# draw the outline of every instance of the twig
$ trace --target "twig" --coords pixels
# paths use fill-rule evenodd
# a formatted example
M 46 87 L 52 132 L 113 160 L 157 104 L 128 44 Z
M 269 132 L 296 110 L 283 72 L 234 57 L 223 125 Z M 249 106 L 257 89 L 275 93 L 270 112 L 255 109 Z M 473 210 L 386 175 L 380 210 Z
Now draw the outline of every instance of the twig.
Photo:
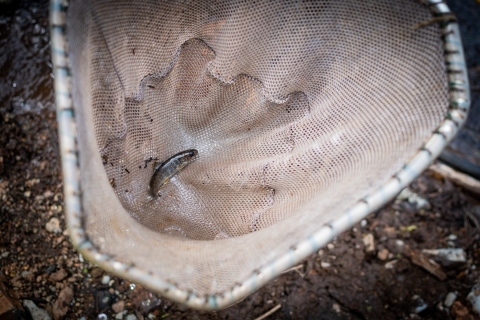
M 302 268 L 303 268 L 303 264 L 300 264 L 296 266 L 288 269 L 282 272 L 281 274 L 287 273 L 291 271 L 296 271 L 301 277 L 302 278 L 306 275 L 302 273 L 298 270 Z
M 443 272 L 441 267 L 435 262 L 433 260 L 429 259 L 419 251 L 413 250 L 407 245 L 404 254 L 410 258 L 412 263 L 422 267 L 442 281 L 446 279 L 447 275 Z
M 419 29 L 438 22 L 452 22 L 457 21 L 457 19 L 455 15 L 449 14 L 448 15 L 444 15 L 437 17 L 435 17 L 431 19 L 414 25 L 413 28 L 414 29 Z
M 459 172 L 446 165 L 439 163 L 437 163 L 430 166 L 429 169 L 430 170 L 449 180 L 453 183 L 475 194 L 480 195 L 480 181 L 477 180 L 468 175 Z
M 270 315 L 277 311 L 277 310 L 281 308 L 281 304 L 279 304 L 264 314 L 254 320 L 261 320 L 266 318 Z

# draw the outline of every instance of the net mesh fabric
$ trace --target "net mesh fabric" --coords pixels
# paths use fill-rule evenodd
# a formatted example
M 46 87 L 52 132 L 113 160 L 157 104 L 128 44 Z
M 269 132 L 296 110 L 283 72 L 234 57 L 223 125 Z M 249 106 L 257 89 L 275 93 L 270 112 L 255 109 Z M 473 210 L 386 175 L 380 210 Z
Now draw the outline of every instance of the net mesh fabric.
M 185 289 L 201 294 L 214 294 L 228 289 L 346 210 L 397 172 L 419 149 L 444 117 L 448 107 L 448 91 L 440 32 L 436 24 L 415 30 L 416 23 L 432 19 L 428 9 L 415 1 L 386 1 L 375 2 L 341 1 L 321 1 L 312 3 L 207 1 L 187 2 L 72 1 L 68 10 L 67 36 L 73 80 L 73 98 L 76 113 L 86 233 L 95 244 L 121 261 L 131 263 Z M 197 159 L 169 181 L 152 202 L 147 198 L 154 164 L 187 149 L 198 149 Z

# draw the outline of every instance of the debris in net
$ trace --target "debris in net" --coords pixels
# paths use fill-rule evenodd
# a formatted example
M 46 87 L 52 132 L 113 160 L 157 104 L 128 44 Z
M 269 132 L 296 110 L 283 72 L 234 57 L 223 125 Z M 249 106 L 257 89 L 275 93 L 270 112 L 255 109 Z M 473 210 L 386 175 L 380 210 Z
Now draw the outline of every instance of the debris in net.
M 400 201 L 406 200 L 411 204 L 417 209 L 420 209 L 425 208 L 430 206 L 430 205 L 428 201 L 412 191 L 408 188 L 406 188 L 396 197 L 396 202 L 402 202 Z
M 374 239 L 374 238 L 373 234 L 369 233 L 363 236 L 363 242 L 365 247 L 364 249 L 366 253 L 370 254 L 375 252 Z
M 426 21 L 418 23 L 413 26 L 413 29 L 419 29 L 436 23 L 441 22 L 456 22 L 457 20 L 456 16 L 452 14 L 446 14 L 444 15 L 438 16 Z
M 412 263 L 422 267 L 442 281 L 446 279 L 446 275 L 443 271 L 441 267 L 434 261 L 432 259 L 428 259 L 424 254 L 418 251 L 412 249 L 408 246 L 406 246 L 404 251 L 405 255 L 411 259 Z
M 453 304 L 455 301 L 457 297 L 457 293 L 455 292 L 449 292 L 446 297 L 444 301 L 444 305 L 448 308 L 450 308 Z
M 461 262 L 466 262 L 466 255 L 465 251 L 461 248 L 444 248 L 440 249 L 423 249 L 422 252 L 430 255 L 443 257 L 444 258 L 450 261 Z
M 264 314 L 259 317 L 258 317 L 254 320 L 261 320 L 266 318 L 275 312 L 279 309 L 281 308 L 281 304 L 279 304 Z
M 473 286 L 471 291 L 467 296 L 467 300 L 472 304 L 472 308 L 476 313 L 480 315 L 480 283 L 477 284 Z
M 45 226 L 46 230 L 51 233 L 58 233 L 62 232 L 61 228 L 60 227 L 60 223 L 58 218 L 53 217 L 53 218 L 50 219 Z
M 24 308 L 29 312 L 33 320 L 51 320 L 51 318 L 46 310 L 43 309 L 38 307 L 33 301 L 29 300 L 24 300 L 23 303 Z

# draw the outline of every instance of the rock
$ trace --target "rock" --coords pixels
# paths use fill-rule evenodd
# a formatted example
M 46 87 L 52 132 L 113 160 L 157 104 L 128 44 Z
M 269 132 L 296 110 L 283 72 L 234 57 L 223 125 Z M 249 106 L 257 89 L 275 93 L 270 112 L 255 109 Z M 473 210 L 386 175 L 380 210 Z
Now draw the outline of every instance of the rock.
M 137 315 L 132 314 L 128 314 L 126 317 L 126 320 L 136 320 L 139 319 L 135 316 Z
M 56 282 L 61 281 L 67 277 L 68 275 L 68 273 L 62 268 L 56 272 L 52 273 L 49 278 L 52 281 Z
M 330 268 L 331 264 L 327 262 L 323 262 L 322 260 L 321 265 L 321 266 L 323 269 L 327 269 Z
M 111 278 L 107 275 L 104 275 L 102 278 L 101 282 L 102 284 L 107 285 L 109 283 L 110 279 Z
M 73 291 L 71 287 L 65 287 L 65 288 L 61 290 L 58 296 L 58 298 L 55 302 L 52 307 L 52 312 L 54 320 L 59 320 L 63 318 L 67 313 L 69 308 L 69 305 L 73 297 Z
M 377 257 L 379 260 L 383 261 L 387 260 L 389 252 L 387 249 L 383 249 L 378 252 Z
M 13 290 L 8 289 L 6 285 L 7 281 L 5 277 L 0 272 L 0 319 L 17 319 L 17 318 L 21 319 L 20 315 L 24 312 L 23 308 Z
M 336 303 L 335 302 L 332 306 L 332 308 L 336 313 L 340 313 L 341 311 L 340 305 Z
M 112 305 L 112 310 L 116 313 L 118 313 L 124 310 L 124 308 L 125 304 L 123 300 L 117 302 Z
M 369 233 L 363 236 L 363 242 L 365 247 L 364 249 L 366 253 L 370 253 L 370 254 L 375 252 L 374 239 L 374 238 L 373 234 Z
M 52 217 L 49 222 L 48 221 L 45 227 L 48 232 L 53 233 L 58 233 L 62 232 L 58 218 Z
M 22 278 L 23 278 L 28 281 L 31 282 L 34 280 L 34 274 L 32 272 L 28 271 L 23 271 L 21 274 Z
M 121 312 L 120 312 L 115 315 L 115 319 L 117 320 L 121 320 L 125 317 L 123 316 L 128 312 L 125 310 Z
M 43 309 L 36 306 L 34 302 L 30 300 L 24 300 L 23 302 L 23 306 L 27 309 L 31 316 L 33 320 L 51 320 L 51 318 L 46 310 Z
M 478 314 L 480 315 L 480 284 L 478 284 L 474 286 L 469 294 L 468 293 L 467 299 L 472 305 L 472 309 Z
M 456 319 L 463 320 L 471 319 L 471 320 L 475 319 L 470 315 L 468 310 L 465 306 L 464 307 L 460 301 L 455 301 L 451 309 L 451 312 L 452 316 L 456 317 Z
M 444 303 L 444 305 L 448 308 L 450 308 L 453 304 L 455 301 L 457 297 L 457 294 L 453 292 L 449 292 L 446 297 Z

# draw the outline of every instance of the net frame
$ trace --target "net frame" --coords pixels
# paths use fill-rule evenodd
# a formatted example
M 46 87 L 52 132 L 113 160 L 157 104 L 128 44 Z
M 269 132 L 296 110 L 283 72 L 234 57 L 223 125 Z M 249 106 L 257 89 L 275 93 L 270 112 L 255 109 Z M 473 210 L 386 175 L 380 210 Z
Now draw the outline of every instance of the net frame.
M 449 109 L 444 119 L 416 155 L 407 162 L 402 169 L 375 191 L 362 198 L 342 215 L 326 224 L 315 233 L 305 236 L 303 240 L 294 245 L 261 268 L 225 291 L 205 296 L 183 288 L 137 266 L 123 262 L 98 249 L 89 239 L 84 228 L 84 223 L 80 180 L 79 151 L 77 145 L 77 130 L 72 95 L 72 81 L 68 58 L 66 35 L 66 9 L 69 3 L 65 0 L 51 0 L 50 15 L 50 22 L 57 116 L 64 186 L 66 219 L 68 232 L 74 246 L 85 258 L 117 276 L 129 279 L 153 290 L 175 301 L 196 309 L 211 310 L 221 309 L 237 302 L 286 270 L 294 266 L 329 242 L 335 237 L 389 201 L 424 171 L 441 152 L 458 131 L 466 119 L 470 104 L 469 87 L 467 73 L 459 29 L 447 5 L 440 0 L 426 0 L 422 1 L 430 10 L 434 18 L 431 22 L 439 24 L 442 36 L 449 91 Z

